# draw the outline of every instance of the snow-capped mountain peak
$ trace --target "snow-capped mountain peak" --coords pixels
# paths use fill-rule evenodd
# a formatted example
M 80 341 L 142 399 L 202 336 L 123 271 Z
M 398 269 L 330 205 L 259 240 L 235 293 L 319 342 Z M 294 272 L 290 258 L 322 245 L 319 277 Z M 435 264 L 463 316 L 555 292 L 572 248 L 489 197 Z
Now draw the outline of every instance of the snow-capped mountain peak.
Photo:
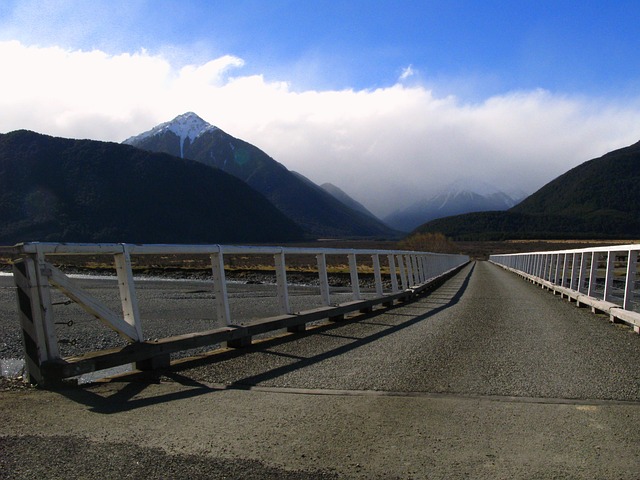
M 487 196 L 502 192 L 496 187 L 488 183 L 467 177 L 460 177 L 454 182 L 450 184 L 441 190 L 437 195 L 454 195 L 467 192 L 483 196 Z
M 218 128 L 205 121 L 195 113 L 191 112 L 187 112 L 176 117 L 171 121 L 160 124 L 148 131 L 136 136 L 129 138 L 122 143 L 129 144 L 133 144 L 153 136 L 160 135 L 168 131 L 173 133 L 180 138 L 180 157 L 184 159 L 184 143 L 187 138 L 192 142 L 203 133 L 216 130 Z
M 434 219 L 449 216 L 481 211 L 499 211 L 506 210 L 514 206 L 520 200 L 511 197 L 488 183 L 479 181 L 475 182 L 464 178 L 456 181 L 432 196 L 427 196 L 407 207 L 396 211 L 384 219 L 387 224 L 402 231 L 411 231 L 420 225 Z

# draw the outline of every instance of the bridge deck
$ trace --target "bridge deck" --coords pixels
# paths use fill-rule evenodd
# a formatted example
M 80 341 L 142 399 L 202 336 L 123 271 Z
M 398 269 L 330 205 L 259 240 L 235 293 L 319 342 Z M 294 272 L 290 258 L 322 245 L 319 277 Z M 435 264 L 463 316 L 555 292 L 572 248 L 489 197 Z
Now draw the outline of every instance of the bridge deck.
M 3 462 L 14 469 L 29 452 L 38 451 L 38 461 L 28 467 L 54 475 L 67 454 L 51 444 L 73 446 L 76 452 L 117 451 L 123 465 L 160 466 L 160 472 L 179 467 L 214 472 L 235 471 L 239 479 L 251 472 L 261 478 L 368 478 L 637 478 L 640 470 L 640 338 L 627 327 L 612 324 L 486 262 L 471 265 L 426 298 L 359 321 L 320 327 L 303 335 L 264 341 L 242 353 L 232 352 L 174 366 L 157 385 L 143 382 L 113 383 L 59 393 L 36 391 L 2 393 L 0 402 L 5 421 L 0 447 L 10 455 Z M 95 478 L 104 473 L 96 459 Z M 43 438 L 19 437 L 26 434 L 39 434 Z M 47 458 L 57 455 L 46 470 Z
M 376 390 L 400 392 L 424 392 L 558 398 L 640 400 L 640 343 L 629 328 L 612 325 L 607 320 L 580 309 L 485 262 L 469 267 L 434 293 L 417 302 L 346 325 L 331 325 L 294 341 L 284 340 L 265 343 L 238 358 L 235 351 L 213 363 L 208 362 L 192 367 L 186 364 L 182 373 L 195 380 L 212 383 L 347 390 Z

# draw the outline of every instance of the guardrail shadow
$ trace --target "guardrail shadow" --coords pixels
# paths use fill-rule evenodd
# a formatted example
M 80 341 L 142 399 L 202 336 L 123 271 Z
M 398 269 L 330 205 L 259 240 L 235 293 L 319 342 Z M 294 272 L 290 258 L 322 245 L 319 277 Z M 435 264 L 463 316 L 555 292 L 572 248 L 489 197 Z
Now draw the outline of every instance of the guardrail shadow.
M 466 273 L 462 270 L 422 297 L 422 301 L 430 299 L 435 300 L 431 308 L 416 315 L 410 313 L 394 312 L 394 316 L 407 316 L 407 320 L 393 325 L 380 322 L 371 323 L 384 329 L 361 338 L 342 334 L 350 343 L 307 357 L 268 351 L 275 347 L 311 336 L 331 334 L 341 336 L 340 329 L 348 325 L 358 322 L 362 323 L 390 310 L 383 309 L 361 314 L 354 318 L 339 322 L 319 325 L 292 336 L 283 336 L 261 341 L 245 348 L 225 352 L 192 360 L 185 360 L 166 369 L 127 376 L 109 382 L 115 392 L 111 394 L 98 393 L 91 387 L 55 390 L 59 393 L 76 402 L 87 405 L 96 413 L 109 414 L 132 410 L 170 401 L 185 399 L 209 393 L 232 389 L 246 390 L 261 383 L 310 366 L 330 358 L 342 355 L 419 323 L 458 303 L 468 286 L 476 263 L 472 263 Z M 269 369 L 259 373 L 240 378 L 224 386 L 213 386 L 202 383 L 188 376 L 188 371 L 197 367 L 229 360 L 252 353 L 259 352 L 286 356 L 294 361 L 290 364 Z M 159 383 L 162 377 L 168 378 L 182 386 L 179 390 L 153 396 L 145 396 L 145 391 L 152 383 Z M 395 308 L 411 309 L 412 303 L 398 304 Z M 463 276 L 458 287 L 450 281 L 458 276 Z

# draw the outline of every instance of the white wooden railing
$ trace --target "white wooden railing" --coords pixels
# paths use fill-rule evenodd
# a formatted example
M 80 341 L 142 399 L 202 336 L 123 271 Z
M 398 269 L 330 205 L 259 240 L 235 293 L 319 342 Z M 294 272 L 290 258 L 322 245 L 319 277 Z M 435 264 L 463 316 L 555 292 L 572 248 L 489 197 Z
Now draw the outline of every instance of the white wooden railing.
M 567 250 L 497 255 L 490 255 L 490 261 L 516 273 L 556 293 L 576 301 L 577 306 L 588 305 L 595 312 L 602 312 L 608 314 L 612 322 L 620 321 L 632 325 L 636 333 L 640 333 L 640 283 L 638 263 L 638 255 L 640 245 L 621 245 L 614 246 Z
M 17 288 L 19 311 L 25 344 L 25 356 L 28 374 L 33 382 L 44 384 L 64 378 L 127 363 L 153 361 L 148 368 L 169 364 L 169 353 L 225 341 L 229 347 L 249 346 L 253 335 L 284 328 L 292 332 L 304 330 L 307 323 L 324 318 L 337 320 L 354 311 L 370 311 L 374 305 L 392 306 L 394 301 L 405 301 L 422 291 L 438 279 L 467 263 L 469 256 L 397 250 L 371 250 L 203 245 L 68 244 L 35 242 L 11 246 L 11 253 L 19 258 L 14 264 L 14 277 Z M 131 257 L 139 255 L 164 255 L 183 256 L 206 255 L 210 257 L 215 307 L 215 327 L 208 331 L 151 341 L 145 341 L 136 294 L 136 282 L 133 275 Z M 225 255 L 271 255 L 275 271 L 279 316 L 244 323 L 231 317 L 225 272 Z M 88 357 L 60 358 L 50 288 L 57 289 L 95 318 L 127 340 L 131 346 L 115 352 L 91 352 Z M 117 313 L 85 290 L 54 265 L 57 255 L 104 255 L 113 256 L 122 310 Z M 315 255 L 322 307 L 294 313 L 289 302 L 287 275 L 287 260 L 299 255 Z M 351 281 L 351 302 L 332 304 L 327 270 L 328 255 L 345 257 Z M 363 260 L 372 265 L 375 282 L 375 294 L 363 299 L 359 279 L 359 260 L 362 266 Z M 389 281 L 386 289 L 383 280 L 383 268 Z

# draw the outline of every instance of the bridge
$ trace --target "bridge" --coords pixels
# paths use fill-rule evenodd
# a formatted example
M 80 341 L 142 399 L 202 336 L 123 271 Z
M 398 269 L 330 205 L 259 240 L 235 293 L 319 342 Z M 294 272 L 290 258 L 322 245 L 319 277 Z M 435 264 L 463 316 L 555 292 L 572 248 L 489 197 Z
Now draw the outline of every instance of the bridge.
M 389 256 L 377 269 L 370 251 L 359 255 L 371 259 L 374 280 L 369 288 L 330 290 L 329 306 L 322 297 L 322 287 L 289 287 L 287 294 L 289 313 L 280 313 L 282 292 L 277 286 L 257 285 L 252 298 L 229 284 L 229 319 L 264 308 L 264 298 L 276 298 L 276 315 L 270 319 L 299 315 L 298 309 L 317 296 L 319 307 L 331 322 L 308 316 L 302 324 L 279 324 L 280 330 L 251 336 L 251 341 L 162 363 L 161 369 L 77 389 L 2 394 L 4 463 L 16 472 L 63 474 L 70 451 L 91 457 L 93 464 L 82 467 L 97 475 L 105 472 L 105 463 L 95 452 L 113 452 L 118 460 L 107 462 L 112 473 L 154 477 L 153 472 L 208 472 L 215 478 L 393 478 L 637 478 L 640 471 L 640 338 L 637 332 L 637 245 L 602 249 L 491 257 L 491 262 L 455 262 L 427 273 L 427 257 L 407 258 L 408 252 L 393 253 L 399 284 L 381 282 L 391 272 Z M 162 321 L 171 305 L 183 300 L 197 310 L 203 288 L 196 283 L 160 281 L 137 285 L 137 301 L 150 304 L 145 313 Z M 103 299 L 111 285 L 87 286 L 94 299 Z M 350 266 L 351 280 L 363 270 Z M 334 252 L 338 255 L 359 256 L 358 252 Z M 404 280 L 397 258 L 402 257 Z

